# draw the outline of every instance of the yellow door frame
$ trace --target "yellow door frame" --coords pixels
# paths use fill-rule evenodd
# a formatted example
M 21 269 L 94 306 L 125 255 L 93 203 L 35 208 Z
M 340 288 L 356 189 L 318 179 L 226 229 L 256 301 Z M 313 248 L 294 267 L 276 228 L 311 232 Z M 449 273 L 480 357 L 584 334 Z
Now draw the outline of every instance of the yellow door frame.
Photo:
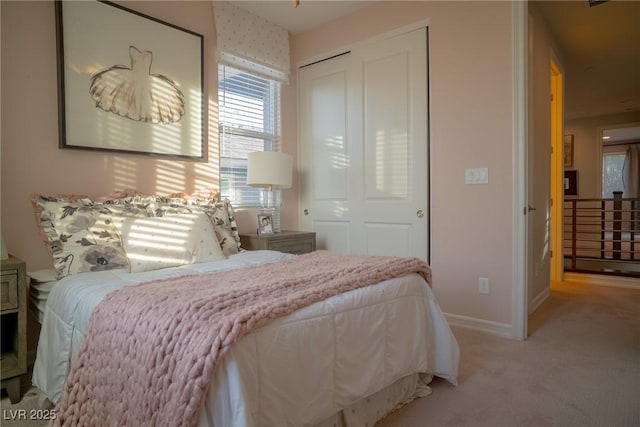
M 549 228 L 551 249 L 550 264 L 550 280 L 560 282 L 564 279 L 563 262 L 563 211 L 564 183 L 563 128 L 563 101 L 564 95 L 563 74 L 553 57 L 550 62 L 550 89 L 551 93 L 550 112 L 550 138 L 551 144 L 550 175 L 550 195 L 551 199 Z

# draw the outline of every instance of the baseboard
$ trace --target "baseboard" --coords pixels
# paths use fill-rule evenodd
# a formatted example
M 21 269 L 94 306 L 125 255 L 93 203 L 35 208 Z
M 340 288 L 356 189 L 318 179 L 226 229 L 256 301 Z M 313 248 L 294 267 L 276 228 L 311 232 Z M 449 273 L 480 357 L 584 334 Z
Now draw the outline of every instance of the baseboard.
M 447 313 L 444 313 L 445 317 L 451 327 L 452 326 L 482 332 L 491 335 L 509 339 L 513 339 L 513 330 L 512 325 L 498 322 L 491 321 L 475 318 Z
M 615 276 L 593 274 L 579 273 L 565 272 L 564 277 L 564 281 L 569 282 L 578 282 L 592 285 L 620 287 L 636 289 L 640 290 L 640 281 L 638 278 Z
M 536 296 L 532 299 L 528 314 L 530 315 L 534 313 L 551 295 L 550 290 L 549 288 L 546 288 Z

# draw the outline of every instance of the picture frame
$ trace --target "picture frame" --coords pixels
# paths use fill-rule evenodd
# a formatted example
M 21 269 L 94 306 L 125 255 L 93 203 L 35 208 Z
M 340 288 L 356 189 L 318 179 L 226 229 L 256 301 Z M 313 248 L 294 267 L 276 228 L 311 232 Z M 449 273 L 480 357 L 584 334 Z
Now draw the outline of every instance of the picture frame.
M 274 234 L 273 227 L 273 220 L 272 215 L 261 213 L 257 215 L 258 222 L 258 226 L 257 231 L 258 235 L 267 235 Z
M 59 145 L 60 149 L 82 149 L 200 160 L 204 160 L 205 151 L 203 74 L 203 36 L 194 32 L 107 1 L 77 1 L 55 0 L 58 69 Z
M 564 167 L 569 168 L 573 167 L 573 151 L 574 135 L 570 134 L 566 134 L 568 135 L 564 135 L 563 150 Z
M 577 179 L 577 170 L 565 170 L 564 173 L 564 196 L 578 196 Z

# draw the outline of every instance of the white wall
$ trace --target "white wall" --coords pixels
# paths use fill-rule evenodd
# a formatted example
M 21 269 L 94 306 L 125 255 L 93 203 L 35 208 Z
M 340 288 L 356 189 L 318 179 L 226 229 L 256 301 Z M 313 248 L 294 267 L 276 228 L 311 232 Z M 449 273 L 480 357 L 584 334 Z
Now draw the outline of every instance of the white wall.
M 601 198 L 599 191 L 601 182 L 601 159 L 599 155 L 598 147 L 601 142 L 601 129 L 608 127 L 615 127 L 615 125 L 621 125 L 640 122 L 640 112 L 631 112 L 622 114 L 584 118 L 571 120 L 565 122 L 565 134 L 574 134 L 574 167 L 578 172 L 578 198 Z

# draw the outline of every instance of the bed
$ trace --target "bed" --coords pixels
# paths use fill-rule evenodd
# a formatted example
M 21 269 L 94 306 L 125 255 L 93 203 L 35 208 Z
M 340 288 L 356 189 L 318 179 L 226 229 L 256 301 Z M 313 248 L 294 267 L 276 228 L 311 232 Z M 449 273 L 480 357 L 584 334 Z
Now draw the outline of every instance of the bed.
M 455 385 L 457 380 L 459 349 L 424 275 L 409 273 L 331 295 L 261 324 L 235 340 L 216 361 L 192 426 L 357 426 L 372 425 L 397 407 L 429 393 L 428 383 L 436 375 Z M 49 289 L 42 315 L 42 327 L 32 381 L 52 403 L 58 404 L 75 376 L 74 364 L 91 341 L 85 337 L 88 326 L 113 295 L 141 287 L 155 287 L 157 283 L 169 282 L 179 285 L 186 279 L 226 277 L 230 275 L 260 277 L 260 271 L 271 272 L 290 268 L 305 257 L 270 251 L 227 250 L 220 242 L 220 234 L 217 228 L 215 235 L 224 257 L 159 268 L 132 269 L 131 265 L 102 270 L 82 271 L 58 277 Z M 96 206 L 95 202 L 48 199 L 48 203 L 41 202 L 37 217 L 53 225 L 59 215 L 50 209 L 53 202 L 56 208 L 78 203 L 82 206 Z M 144 211 L 159 214 L 158 206 L 152 204 L 152 209 L 145 203 Z M 134 385 L 120 385 L 124 398 Z M 233 224 L 232 216 L 228 212 L 222 225 Z M 166 425 L 167 421 L 155 419 L 150 425 Z M 98 369 L 91 372 L 90 377 L 100 377 Z M 122 222 L 119 229 L 133 220 L 116 220 Z M 115 218 L 110 211 L 108 222 Z M 319 252 L 316 257 L 330 256 Z M 51 242 L 51 230 L 47 230 Z

